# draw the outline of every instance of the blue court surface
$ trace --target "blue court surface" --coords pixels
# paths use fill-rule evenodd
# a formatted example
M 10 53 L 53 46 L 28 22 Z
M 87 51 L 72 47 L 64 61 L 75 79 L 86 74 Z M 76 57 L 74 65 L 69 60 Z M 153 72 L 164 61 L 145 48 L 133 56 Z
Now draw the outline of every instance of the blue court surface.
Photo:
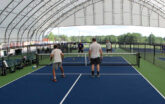
M 89 48 L 84 48 L 84 52 L 88 52 L 89 50 Z M 106 52 L 106 48 L 102 48 L 102 51 L 105 52 Z M 112 52 L 116 51 L 115 50 L 115 48 L 112 48 Z
M 0 89 L 0 104 L 165 104 L 165 99 L 146 79 L 131 66 L 101 66 L 101 75 L 98 79 L 97 77 L 92 78 L 90 75 L 90 66 L 64 66 L 66 77 L 61 79 L 60 74 L 60 70 L 57 70 L 57 82 L 52 82 L 52 66 L 46 66 L 11 83 L 1 88 Z
M 165 58 L 163 57 L 159 57 L 160 60 L 165 61 Z

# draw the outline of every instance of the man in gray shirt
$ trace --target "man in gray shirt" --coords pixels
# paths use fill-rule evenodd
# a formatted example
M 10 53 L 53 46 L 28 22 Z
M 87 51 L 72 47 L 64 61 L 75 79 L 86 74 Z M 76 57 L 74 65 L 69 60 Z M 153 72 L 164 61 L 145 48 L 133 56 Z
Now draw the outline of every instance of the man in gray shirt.
M 100 71 L 100 65 L 102 57 L 102 52 L 101 45 L 97 43 L 95 38 L 93 38 L 92 41 L 92 43 L 89 48 L 89 58 L 91 62 L 91 68 L 92 72 L 90 73 L 92 73 L 92 77 L 94 77 L 94 74 L 95 64 L 97 68 L 97 77 L 101 76 L 99 75 Z
M 107 53 L 110 52 L 112 52 L 112 46 L 109 40 L 107 40 L 106 43 L 106 49 Z

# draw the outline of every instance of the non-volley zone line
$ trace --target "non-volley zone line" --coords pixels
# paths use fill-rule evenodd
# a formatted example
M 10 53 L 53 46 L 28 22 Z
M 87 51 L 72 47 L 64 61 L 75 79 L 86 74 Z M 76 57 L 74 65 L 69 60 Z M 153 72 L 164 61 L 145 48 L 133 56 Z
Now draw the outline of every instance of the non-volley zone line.
M 140 74 L 138 73 L 100 73 L 100 75 L 105 76 L 140 76 Z M 33 75 L 36 76 L 34 75 L 39 76 L 43 76 L 52 75 L 52 73 L 32 73 L 29 75 Z M 65 73 L 65 75 L 81 75 L 79 74 L 83 75 L 87 75 L 87 76 L 92 74 L 90 73 Z M 61 75 L 61 73 L 56 73 L 56 75 Z

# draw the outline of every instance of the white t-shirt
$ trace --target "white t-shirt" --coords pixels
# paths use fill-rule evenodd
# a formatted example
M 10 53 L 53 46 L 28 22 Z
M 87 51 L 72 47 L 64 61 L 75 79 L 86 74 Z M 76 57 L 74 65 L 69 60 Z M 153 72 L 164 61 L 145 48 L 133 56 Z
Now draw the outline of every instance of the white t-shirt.
M 9 67 L 5 59 L 3 62 L 6 68 L 7 67 L 8 68 Z
M 109 42 L 107 43 L 106 44 L 106 49 L 111 49 L 111 43 Z
M 100 57 L 100 53 L 101 45 L 96 42 L 93 42 L 90 46 L 89 50 L 91 51 L 91 58 L 95 58 Z
M 53 58 L 54 60 L 53 61 L 54 63 L 61 62 L 62 62 L 61 53 L 63 52 L 59 49 L 54 49 L 51 53 L 51 55 L 55 56 Z

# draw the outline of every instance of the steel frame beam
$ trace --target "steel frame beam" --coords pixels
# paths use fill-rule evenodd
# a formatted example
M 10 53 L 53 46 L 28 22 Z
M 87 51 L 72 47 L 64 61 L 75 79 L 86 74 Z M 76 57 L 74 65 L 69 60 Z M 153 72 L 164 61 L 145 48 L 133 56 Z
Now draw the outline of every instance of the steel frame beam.
M 13 0 L 10 2 L 9 3 L 2 11 L 1 10 L 0 17 L 6 9 L 15 1 Z
M 27 4 L 18 14 L 14 17 L 8 25 L 5 31 L 5 38 L 4 43 L 6 43 L 7 36 L 7 32 L 9 27 L 13 22 L 25 9 L 33 2 L 35 1 L 33 0 Z
M 49 19 L 50 20 L 59 13 L 67 7 L 72 4 L 76 2 L 78 0 L 73 0 L 73 1 L 68 4 L 67 4 L 63 7 L 59 8 L 62 9 L 55 12 L 57 13 L 54 13 L 50 16 L 41 24 L 39 24 L 41 25 L 36 28 L 42 28 L 42 26 L 46 24 L 48 21 L 49 23 Z M 35 29 L 36 33 L 37 35 L 38 33 L 38 29 Z M 29 36 L 30 34 L 30 32 L 32 28 L 31 28 L 28 33 Z M 33 37 L 34 33 L 33 35 L 32 33 L 30 37 Z
M 0 26 L 7 18 L 15 9 L 16 8 L 24 1 L 22 0 L 9 12 L 5 17 L 5 19 L 4 17 L 0 23 Z M 3 12 L 2 13 L 7 9 L 5 8 Z M 9 4 L 8 6 L 10 6 Z M 0 16 L 1 16 L 1 15 L 0 14 Z
M 149 1 L 147 3 L 147 0 L 142 0 L 138 1 L 134 0 L 128 0 L 132 2 L 130 3 L 136 3 L 140 5 L 141 6 L 140 9 L 142 6 L 148 8 L 149 10 L 149 15 L 150 13 L 150 12 L 154 12 L 158 14 L 158 21 L 157 19 L 158 25 L 159 27 L 160 25 L 160 19 L 159 19 L 161 16 L 164 20 L 165 18 L 165 10 L 160 7 L 165 7 L 165 2 L 161 0 L 160 1 L 156 0 L 154 1 L 161 5 L 162 6 L 158 6 L 153 3 Z M 11 22 L 10 21 L 6 28 L 4 36 L 5 37 L 4 41 L 6 44 L 7 40 L 6 40 L 8 37 L 8 43 L 13 30 L 16 26 L 16 24 L 11 30 L 9 34 L 8 36 L 8 34 L 9 28 L 19 15 L 21 15 L 26 8 L 28 8 L 27 4 L 14 18 Z M 37 18 L 36 20 L 32 21 L 30 25 L 24 29 L 23 30 L 23 34 L 21 36 L 21 41 L 22 39 L 24 34 L 27 29 L 30 28 L 28 32 L 28 36 L 30 40 L 32 36 L 33 37 L 30 33 L 31 33 L 32 28 L 34 28 L 34 25 L 35 27 L 38 20 Z M 6 18 L 7 20 L 7 18 L 14 10 L 18 5 L 20 5 L 23 0 L 18 1 L 18 4 L 15 5 L 14 9 L 13 9 L 6 15 L 5 19 L 0 22 L 1 25 Z M 35 33 L 40 33 L 38 32 L 43 29 L 44 31 L 45 29 L 41 28 L 45 25 L 42 26 L 42 24 L 38 24 L 38 26 L 33 30 L 35 31 L 33 35 L 35 35 Z M 114 15 L 114 0 L 112 0 L 112 23 L 113 25 L 115 20 Z M 16 1 L 14 0 L 13 0 L 1 11 L 0 15 L 0 17 L 10 5 L 14 2 Z M 23 23 L 19 29 L 19 30 L 17 38 L 17 42 L 19 39 L 18 40 L 20 33 L 21 29 L 25 26 L 27 22 Z M 33 16 L 28 17 L 28 21 L 31 19 L 29 18 L 33 18 L 34 15 L 40 11 L 33 13 Z M 142 10 L 139 18 L 141 18 L 140 21 L 141 23 L 140 24 L 142 25 Z M 84 24 L 86 24 L 86 20 L 85 13 L 84 14 Z M 41 19 L 40 17 L 39 21 L 43 19 L 46 15 L 46 13 L 42 18 L 41 14 L 39 17 L 41 16 Z M 93 15 L 93 22 L 95 25 L 95 15 Z M 47 19 L 49 18 L 47 18 L 44 23 L 47 23 L 52 24 L 48 22 L 50 21 L 47 21 Z M 21 18 L 17 24 L 18 25 L 23 19 L 22 20 Z M 95 14 L 94 11 L 95 11 L 94 8 L 94 4 L 93 7 L 93 14 Z M 150 21 L 148 25 L 150 26 L 151 18 L 148 20 Z M 105 18 L 103 18 L 103 25 L 105 21 Z M 31 0 L 31 4 L 34 1 L 36 0 Z M 61 14 L 69 14 L 65 12 L 63 13 Z M 122 20 L 122 24 L 125 24 L 123 23 L 124 21 Z M 55 23 L 56 23 L 60 24 L 59 23 L 55 21 Z M 131 22 L 133 19 L 132 17 Z M 26 17 L 26 16 L 27 15 L 23 16 Z M 133 24 L 133 23 L 134 22 L 130 23 Z M 36 34 L 37 37 L 38 34 Z M 94 1 L 96 0 L 91 0 Z M 104 10 L 104 7 L 103 8 Z M 104 16 L 104 13 L 103 14 Z M 123 20 L 123 17 L 122 18 Z
M 44 11 L 42 16 L 40 16 L 37 18 L 35 19 L 37 20 L 32 21 L 30 25 L 24 30 L 21 36 L 21 39 L 24 35 L 25 31 L 29 28 L 28 35 L 29 39 L 31 37 L 29 36 L 31 29 L 41 20 L 43 20 L 41 19 L 45 17 L 43 16 L 45 16 L 59 5 L 61 5 L 59 4 L 63 2 L 66 0 L 59 0 L 55 3 L 49 8 Z M 20 28 L 18 32 L 18 36 L 20 34 L 21 28 L 27 23 L 25 22 Z M 30 19 L 30 18 L 29 17 L 29 19 Z M 38 18 L 39 18 L 39 19 L 38 20 Z M 31 26 L 31 24 L 32 24 L 32 25 Z
M 165 19 L 165 12 L 160 11 L 160 9 L 156 8 L 156 7 L 155 5 L 153 9 L 153 7 L 154 3 L 153 5 L 152 3 L 141 0 L 141 2 L 138 2 L 134 0 L 128 0 L 130 1 L 143 6 L 144 7 L 151 9 L 153 12 L 158 13 L 161 17 Z
M 55 16 L 56 16 L 56 14 L 60 13 L 60 12 L 69 6 L 76 2 L 78 0 L 74 0 L 76 1 L 73 1 L 68 4 L 65 4 L 67 5 L 61 8 L 50 16 L 50 17 L 43 22 L 36 31 L 36 34 L 38 34 L 39 29 L 40 29 L 49 21 Z
M 66 13 L 65 13 L 61 16 L 55 20 L 53 21 L 55 22 L 53 22 L 47 26 L 44 30 L 42 30 L 38 38 L 43 35 L 46 30 L 50 27 L 52 26 L 50 25 L 53 25 L 56 21 L 59 21 L 63 16 L 64 20 L 63 18 L 60 22 L 57 22 L 57 25 L 56 23 L 55 27 L 60 24 L 60 23 L 66 19 L 70 16 L 74 14 L 74 13 L 79 11 L 83 9 L 85 7 L 82 7 L 76 11 L 68 16 L 65 17 Z M 85 3 L 79 5 L 74 8 L 70 9 L 72 10 L 67 11 L 68 14 L 70 12 L 75 10 L 73 9 L 77 9 L 75 8 L 82 6 L 91 1 L 92 0 L 88 0 L 90 1 L 86 1 Z M 98 1 L 94 2 L 94 4 L 100 2 L 104 0 L 96 0 Z M 91 3 L 90 3 L 87 5 L 85 6 L 87 7 L 91 5 L 93 5 L 92 1 Z M 50 31 L 51 31 L 51 30 L 50 29 Z M 32 38 L 32 37 L 31 36 L 31 38 Z
M 30 9 L 32 10 L 30 10 L 17 22 L 13 27 L 8 35 L 9 36 L 8 39 L 8 44 L 10 39 L 11 34 L 15 28 L 27 15 L 33 11 L 33 9 L 34 9 L 38 6 L 44 1 L 42 0 L 40 2 L 35 5 L 35 6 Z M 30 17 L 29 16 L 29 18 L 30 18 Z
M 33 20 L 30 25 L 27 26 L 26 29 L 23 31 L 23 33 L 22 32 L 21 39 L 24 36 L 25 31 L 31 26 L 32 29 L 34 25 L 42 19 L 42 17 L 46 16 L 49 12 L 50 11 L 50 8 L 51 8 L 57 5 L 56 5 L 58 2 L 55 3 L 52 6 L 50 6 L 51 7 L 45 10 L 45 9 L 43 13 L 44 15 L 40 16 L 37 17 L 36 19 Z M 29 17 L 27 21 L 22 24 L 22 26 L 19 28 L 19 30 L 18 30 L 18 36 L 17 37 L 19 37 L 19 34 L 20 34 L 21 29 L 26 24 L 26 22 L 28 22 L 28 20 L 30 20 L 30 18 Z M 49 3 L 51 0 L 50 0 L 44 4 L 40 9 L 48 4 L 47 3 Z M 35 12 L 32 16 L 35 15 L 38 11 Z M 29 40 L 29 35 L 26 36 L 28 37 Z M 31 24 L 34 24 L 31 26 Z M 58 0 L 61 1 L 61 0 Z M 39 19 L 38 18 L 39 18 Z M 37 20 L 38 19 L 38 20 Z M 37 21 L 36 20 L 37 20 Z M 18 40 L 18 39 L 17 40 Z M 30 40 L 29 41 L 30 41 Z

